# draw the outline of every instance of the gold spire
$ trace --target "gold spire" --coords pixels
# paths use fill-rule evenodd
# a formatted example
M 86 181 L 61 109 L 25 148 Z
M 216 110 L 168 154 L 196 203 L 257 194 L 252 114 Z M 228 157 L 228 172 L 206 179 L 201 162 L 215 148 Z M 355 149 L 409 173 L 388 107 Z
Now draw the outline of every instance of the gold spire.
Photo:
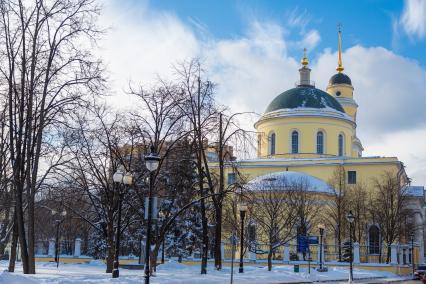
M 303 66 L 307 66 L 309 64 L 309 60 L 308 60 L 306 52 L 307 50 L 308 49 L 304 48 L 304 56 L 301 61 L 301 63 Z
M 339 23 L 338 28 L 338 64 L 336 68 L 336 69 L 340 74 L 344 69 L 342 62 L 342 51 L 341 34 L 341 26 Z

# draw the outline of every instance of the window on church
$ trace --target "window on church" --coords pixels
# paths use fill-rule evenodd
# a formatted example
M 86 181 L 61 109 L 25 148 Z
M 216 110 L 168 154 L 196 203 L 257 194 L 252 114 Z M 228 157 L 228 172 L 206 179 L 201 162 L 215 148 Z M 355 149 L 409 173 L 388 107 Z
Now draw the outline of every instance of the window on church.
M 320 130 L 317 134 L 317 154 L 324 154 L 324 133 L 321 131 Z
M 299 153 L 299 133 L 297 131 L 293 131 L 292 134 L 291 142 L 293 143 L 291 143 L 292 149 L 291 147 L 292 151 L 291 151 L 293 154 L 298 153 Z
M 276 134 L 274 133 L 272 133 L 269 138 L 269 155 L 275 155 L 275 151 L 276 139 Z
M 338 139 L 338 154 L 339 156 L 343 156 L 344 154 L 344 138 L 342 134 L 339 134 Z
M 348 171 L 348 184 L 356 184 L 356 171 Z
M 373 225 L 369 227 L 368 234 L 368 248 L 369 254 L 380 254 L 380 231 L 378 227 L 379 226 Z

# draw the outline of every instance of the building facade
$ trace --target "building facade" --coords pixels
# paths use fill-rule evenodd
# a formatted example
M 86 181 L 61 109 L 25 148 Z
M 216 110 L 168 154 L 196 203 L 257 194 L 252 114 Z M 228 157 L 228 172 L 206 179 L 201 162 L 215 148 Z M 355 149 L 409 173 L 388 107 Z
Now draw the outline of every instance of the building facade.
M 332 76 L 325 91 L 316 88 L 310 77 L 309 61 L 305 53 L 301 61 L 300 80 L 295 87 L 280 94 L 266 107 L 266 111 L 254 125 L 257 131 L 257 158 L 253 159 L 237 160 L 227 169 L 228 183 L 233 183 L 236 179 L 235 167 L 238 171 L 238 175 L 244 176 L 245 181 L 252 185 L 271 178 L 271 174 L 274 178 L 291 179 L 295 176 L 302 177 L 317 184 L 329 184 L 337 168 L 344 168 L 345 174 L 345 182 L 349 185 L 363 184 L 374 191 L 374 182 L 386 172 L 402 176 L 403 180 L 408 181 L 402 162 L 395 157 L 363 157 L 363 146 L 357 135 L 357 111 L 358 107 L 354 95 L 354 87 L 349 76 L 344 73 L 341 51 L 341 35 L 339 31 L 339 45 L 337 73 Z M 413 213 L 412 219 L 415 224 L 414 241 L 418 246 L 418 261 L 423 262 L 424 250 L 424 226 L 425 220 L 424 199 L 424 188 L 411 186 L 406 190 L 408 206 Z M 364 239 L 359 241 L 367 246 L 367 253 L 376 254 L 376 249 L 368 246 L 374 244 L 379 245 L 381 241 L 381 229 L 377 224 L 371 223 L 365 227 Z M 330 186 L 319 185 L 315 193 L 319 196 L 330 196 Z

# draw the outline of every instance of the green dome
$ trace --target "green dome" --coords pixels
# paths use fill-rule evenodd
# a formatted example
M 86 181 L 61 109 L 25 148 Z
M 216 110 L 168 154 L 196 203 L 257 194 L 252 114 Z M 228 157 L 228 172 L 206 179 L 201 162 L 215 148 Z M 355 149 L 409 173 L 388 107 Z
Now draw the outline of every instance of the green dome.
M 281 109 L 309 108 L 317 108 L 319 109 L 328 107 L 344 113 L 344 110 L 338 101 L 333 97 L 327 93 L 312 86 L 307 87 L 305 86 L 300 86 L 286 91 L 277 96 L 269 105 L 266 110 L 266 113 L 275 111 Z

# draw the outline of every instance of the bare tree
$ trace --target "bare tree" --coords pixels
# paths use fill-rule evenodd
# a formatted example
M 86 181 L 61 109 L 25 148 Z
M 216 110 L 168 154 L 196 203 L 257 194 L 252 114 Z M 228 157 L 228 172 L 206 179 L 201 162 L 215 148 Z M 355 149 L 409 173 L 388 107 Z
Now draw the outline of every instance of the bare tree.
M 179 87 L 183 96 L 183 101 L 182 110 L 188 121 L 188 126 L 191 141 L 194 141 L 199 194 L 201 198 L 200 205 L 203 232 L 202 237 L 203 241 L 202 250 L 201 274 L 207 274 L 207 263 L 209 242 L 208 231 L 208 220 L 206 212 L 206 202 L 204 198 L 209 191 L 213 191 L 215 187 L 214 182 L 206 154 L 208 137 L 214 128 L 215 123 L 217 116 L 217 112 L 213 96 L 214 92 L 214 85 L 208 80 L 203 80 L 203 72 L 200 62 L 196 60 L 181 64 L 176 70 L 178 74 L 179 82 Z
M 295 211 L 296 224 L 297 230 L 297 235 L 308 236 L 313 227 L 314 229 L 315 225 L 319 219 L 318 215 L 321 207 L 316 195 L 315 194 L 315 189 L 306 178 L 301 178 L 290 181 L 292 182 L 289 185 L 289 192 L 288 203 Z M 307 254 L 303 253 L 304 260 Z
M 275 251 L 281 246 L 295 238 L 296 234 L 295 227 L 297 223 L 296 212 L 295 208 L 289 203 L 290 192 L 292 191 L 292 185 L 286 180 L 281 179 L 277 180 L 271 177 L 271 180 L 263 180 L 260 182 L 252 183 L 248 185 L 249 190 L 245 193 L 249 206 L 249 217 L 255 222 L 257 230 L 257 241 L 267 245 L 268 263 L 268 270 L 271 271 L 272 267 L 272 257 Z
M 103 236 L 107 246 L 106 273 L 112 272 L 114 256 L 114 229 L 117 218 L 119 190 L 117 185 L 112 182 L 112 174 L 122 165 L 129 172 L 133 162 L 130 158 L 134 148 L 133 137 L 126 129 L 122 116 L 113 113 L 104 106 L 94 106 L 84 115 L 78 116 L 75 120 L 76 125 L 68 135 L 67 146 L 72 160 L 61 174 L 61 179 L 76 189 L 74 195 L 77 196 L 68 197 L 65 204 L 78 216 L 86 221 Z M 124 221 L 131 215 L 127 209 L 124 214 Z M 74 206 L 74 198 L 81 200 L 79 206 Z
M 385 171 L 381 177 L 374 179 L 375 192 L 372 196 L 371 205 L 371 212 L 373 219 L 373 221 L 379 225 L 382 238 L 388 247 L 386 263 L 390 261 L 390 245 L 399 240 L 403 231 L 405 218 L 410 215 L 410 211 L 407 208 L 407 193 L 409 181 L 402 166 L 398 172 Z
M 237 183 L 225 185 L 225 168 L 234 169 L 234 175 L 237 170 L 236 167 L 232 167 L 233 153 L 233 145 L 237 146 L 242 151 L 248 147 L 250 143 L 250 132 L 246 131 L 240 127 L 237 118 L 246 113 L 237 113 L 226 115 L 224 110 L 218 113 L 218 133 L 212 138 L 216 140 L 212 146 L 216 153 L 219 172 L 214 175 L 215 184 L 217 185 L 211 193 L 218 193 L 212 197 L 214 207 L 215 223 L 214 251 L 215 267 L 219 271 L 222 267 L 222 260 L 221 249 L 223 214 L 223 207 L 225 196 L 225 192 L 229 191 L 229 189 L 236 188 Z
M 369 197 L 367 187 L 363 182 L 357 182 L 357 184 L 352 186 L 348 186 L 348 200 L 351 200 L 348 204 L 349 208 L 353 213 L 356 217 L 354 221 L 354 234 L 353 239 L 358 242 L 364 239 L 365 234 L 365 230 L 370 220 L 368 212 L 368 205 Z
M 40 160 L 47 154 L 45 150 L 45 138 L 55 133 L 50 130 L 67 122 L 67 114 L 83 103 L 85 97 L 98 88 L 101 81 L 100 63 L 92 57 L 87 43 L 93 41 L 99 32 L 94 23 L 98 10 L 93 0 L 55 1 L 46 1 L 38 0 L 30 2 L 8 0 L 0 2 L 0 27 L 2 31 L 0 41 L 0 55 L 2 59 L 0 69 L 2 87 L 7 97 L 6 107 L 8 112 L 9 146 L 11 165 L 13 172 L 13 178 L 16 219 L 24 273 L 35 273 L 34 252 L 34 213 L 35 197 L 42 178 L 46 176 L 46 172 L 40 172 Z
M 323 218 L 325 223 L 327 223 L 334 230 L 334 234 L 336 239 L 336 243 L 338 251 L 338 260 L 342 262 L 342 243 L 344 239 L 345 235 L 346 214 L 348 211 L 348 190 L 346 180 L 346 172 L 344 166 L 338 166 L 334 172 L 332 177 L 328 182 L 330 186 L 334 189 L 333 199 L 326 205 Z

